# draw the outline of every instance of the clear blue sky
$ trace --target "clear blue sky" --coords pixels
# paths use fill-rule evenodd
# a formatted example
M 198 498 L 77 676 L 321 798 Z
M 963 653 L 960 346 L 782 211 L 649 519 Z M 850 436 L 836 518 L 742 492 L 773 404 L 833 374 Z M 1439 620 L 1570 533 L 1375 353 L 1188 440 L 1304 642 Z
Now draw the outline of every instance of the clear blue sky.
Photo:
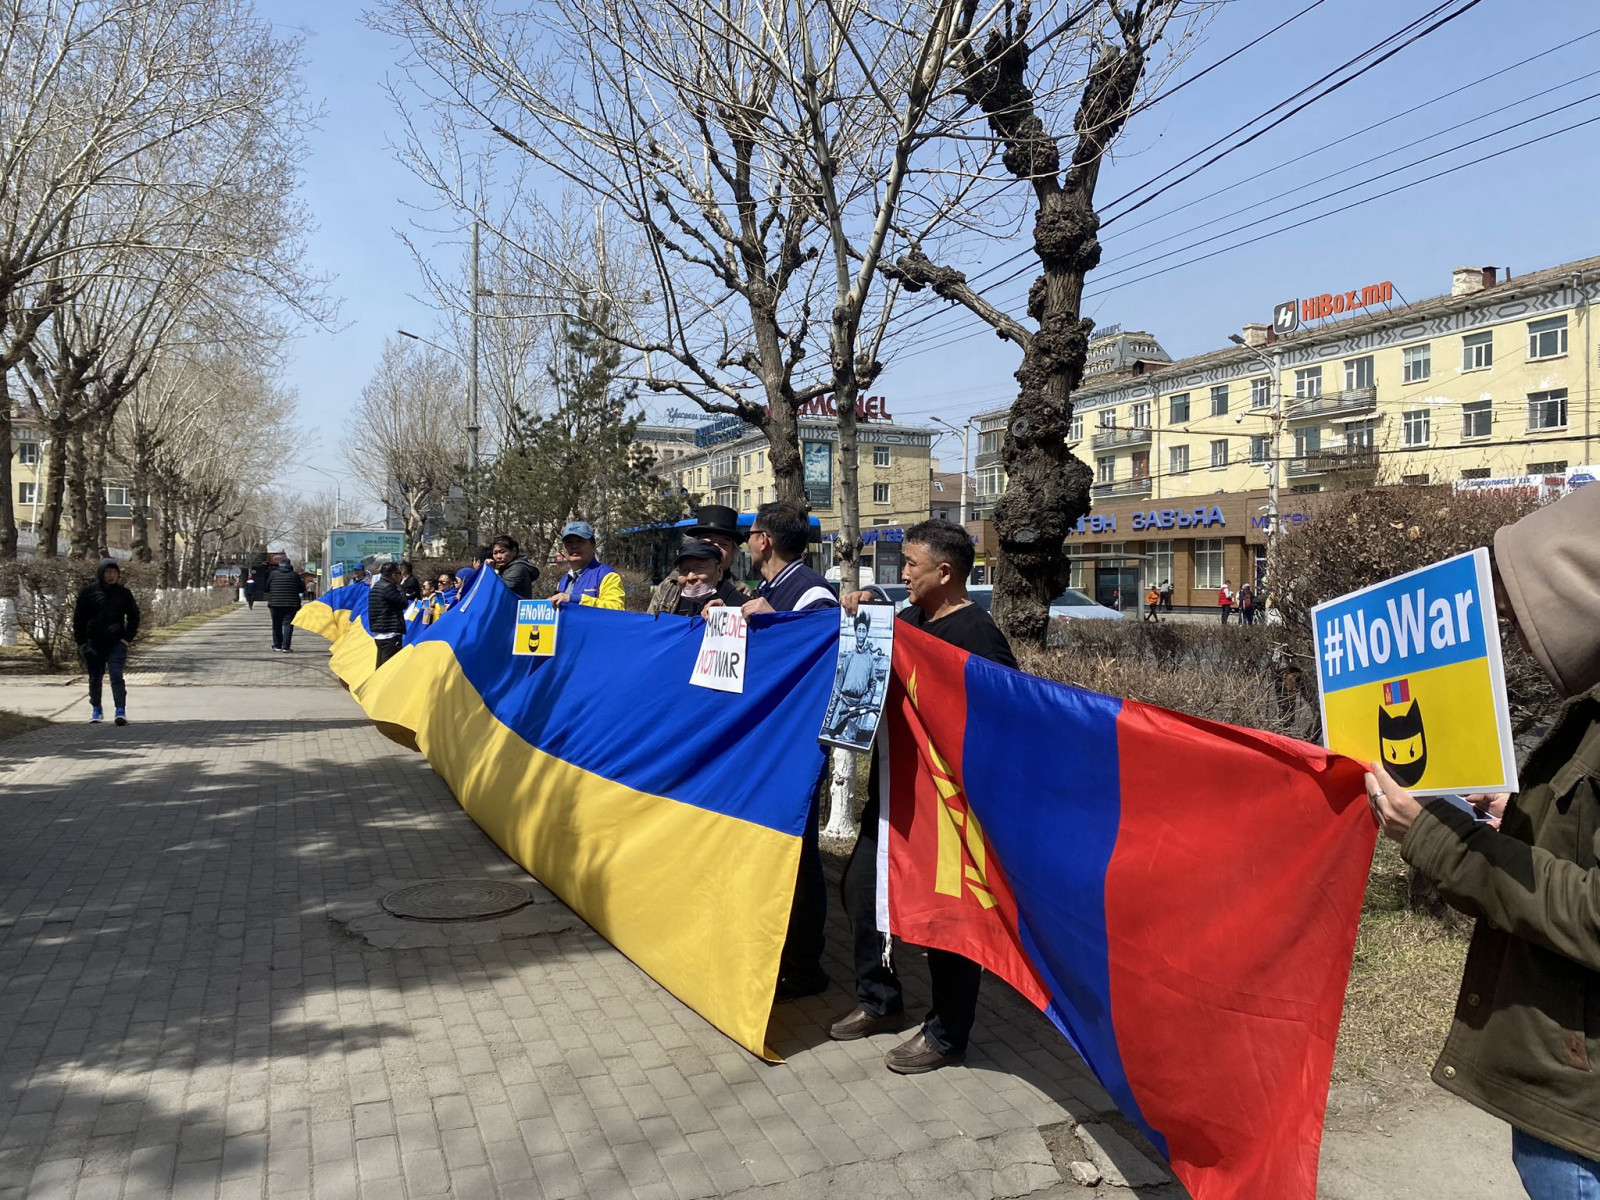
M 1588 126 L 1270 239 L 1174 270 L 1185 259 L 1250 237 L 1253 229 L 1139 270 L 1111 275 L 1147 258 L 1301 203 L 1307 216 L 1600 114 L 1600 76 L 1566 83 L 1597 69 L 1600 34 L 1293 165 L 1287 160 L 1600 26 L 1600 11 L 1588 0 L 1485 0 L 1464 16 L 1108 229 L 1102 266 L 1090 279 L 1085 309 L 1100 323 L 1151 330 L 1175 358 L 1212 349 L 1247 321 L 1268 320 L 1275 301 L 1388 280 L 1410 301 L 1447 292 L 1455 265 L 1496 265 L 1518 274 L 1600 252 L 1596 210 L 1600 186 L 1600 124 Z M 341 456 L 341 414 L 369 376 L 385 337 L 401 326 L 427 336 L 435 322 L 409 253 L 395 235 L 429 199 L 387 148 L 399 127 L 381 83 L 393 70 L 397 47 L 361 25 L 358 7 L 345 1 L 272 0 L 273 20 L 309 33 L 307 84 L 328 111 L 306 169 L 305 195 L 320 227 L 310 242 L 314 266 L 331 274 L 344 311 L 338 333 L 308 332 L 294 346 L 287 380 L 298 392 L 301 423 L 310 432 L 304 462 L 342 475 L 350 495 L 365 467 Z M 1134 121 L 1101 180 L 1101 202 L 1121 196 L 1435 6 L 1436 0 L 1327 0 L 1315 11 Z M 877 386 L 896 418 L 925 422 L 933 414 L 954 421 L 1010 400 L 1017 353 L 954 313 L 932 318 L 909 336 L 929 339 L 894 361 Z M 1229 0 L 1175 78 L 1191 75 L 1304 6 L 1306 0 Z M 1320 204 L 1312 198 L 1579 99 L 1571 108 Z M 1157 246 L 1156 242 L 1198 223 L 1294 188 L 1290 197 Z M 300 467 L 285 482 L 309 492 L 328 486 L 327 478 Z M 995 246 L 985 261 L 997 262 L 1022 246 Z M 953 465 L 960 452 L 953 440 L 936 449 Z M 1020 297 L 1031 275 L 997 293 Z M 1420 138 L 1420 144 L 1390 158 L 1379 155 Z M 1275 228 L 1296 218 L 1286 217 L 1255 228 Z M 1263 178 L 1222 191 L 1259 171 Z

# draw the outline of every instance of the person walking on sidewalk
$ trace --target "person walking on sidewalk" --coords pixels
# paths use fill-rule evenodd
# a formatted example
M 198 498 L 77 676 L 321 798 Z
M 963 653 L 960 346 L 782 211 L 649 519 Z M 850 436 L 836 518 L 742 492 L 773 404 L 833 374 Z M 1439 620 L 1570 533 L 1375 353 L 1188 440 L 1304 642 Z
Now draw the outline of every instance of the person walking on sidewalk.
M 392 561 L 376 566 L 376 577 L 370 589 L 368 615 L 372 636 L 377 646 L 375 665 L 379 668 L 399 651 L 406 626 L 405 612 L 410 602 L 399 588 L 400 566 Z
M 104 676 L 109 672 L 113 694 L 115 725 L 126 725 L 126 690 L 123 672 L 131 642 L 137 637 L 141 614 L 133 593 L 120 582 L 120 566 L 110 558 L 101 561 L 95 582 L 83 588 L 77 597 L 73 620 L 73 636 L 88 677 L 91 721 L 97 723 L 103 720 L 102 689 Z
M 305 594 L 305 582 L 294 570 L 286 553 L 267 575 L 264 589 L 272 624 L 273 652 L 292 652 L 293 621 Z
M 1233 611 L 1234 595 L 1231 585 L 1231 580 L 1225 579 L 1218 593 L 1218 605 L 1220 614 L 1221 624 L 1226 626 Z
M 557 607 L 570 603 L 621 611 L 625 606 L 625 593 L 621 576 L 615 569 L 598 561 L 595 531 L 589 523 L 581 520 L 567 522 L 562 531 L 561 539 L 569 570 L 560 580 L 552 601 Z
M 908 589 L 908 605 L 896 617 L 972 654 L 1009 667 L 1017 666 L 1009 644 L 987 611 L 972 602 L 965 587 L 975 559 L 971 539 L 962 525 L 931 519 L 908 528 L 903 540 L 903 579 Z M 841 883 L 853 935 L 857 1006 L 831 1024 L 830 1035 L 834 1040 L 856 1040 L 874 1033 L 896 1031 L 904 1026 L 902 984 L 885 953 L 885 942 L 875 923 L 878 886 L 879 766 L 876 749 L 870 771 L 867 803 L 860 820 L 860 834 Z M 898 1074 L 918 1074 L 963 1061 L 975 1015 L 982 970 L 977 963 L 949 951 L 927 950 L 932 1006 L 916 1035 L 886 1053 L 886 1066 Z M 871 592 L 857 591 L 841 598 L 848 611 L 875 600 Z

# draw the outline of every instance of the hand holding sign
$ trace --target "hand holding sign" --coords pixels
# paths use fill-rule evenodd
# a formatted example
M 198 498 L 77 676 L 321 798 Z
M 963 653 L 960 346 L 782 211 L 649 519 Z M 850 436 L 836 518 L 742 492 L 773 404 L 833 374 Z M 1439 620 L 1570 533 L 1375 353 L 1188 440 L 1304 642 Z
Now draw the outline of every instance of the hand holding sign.
M 702 646 L 691 675 L 690 684 L 726 692 L 742 694 L 747 661 L 748 625 L 744 613 L 735 607 L 708 607 L 703 612 L 705 624 Z
M 520 600 L 518 604 L 513 646 L 513 655 L 525 656 L 549 657 L 555 653 L 557 630 L 557 610 L 549 600 Z

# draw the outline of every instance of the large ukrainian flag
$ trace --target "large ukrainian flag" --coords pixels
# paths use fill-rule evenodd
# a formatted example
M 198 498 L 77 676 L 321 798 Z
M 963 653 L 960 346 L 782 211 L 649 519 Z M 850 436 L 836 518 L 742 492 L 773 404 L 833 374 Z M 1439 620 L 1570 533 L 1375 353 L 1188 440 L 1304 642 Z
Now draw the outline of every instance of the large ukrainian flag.
M 792 901 L 802 830 L 826 761 L 817 739 L 831 684 L 838 636 L 835 613 L 777 615 L 752 622 L 745 693 L 730 695 L 688 685 L 704 629 L 700 621 L 570 606 L 562 611 L 557 654 L 551 660 L 512 656 L 516 597 L 487 571 L 465 599 L 353 692 L 374 721 L 406 730 L 473 819 L 512 857 L 668 990 L 741 1045 L 768 1058 L 765 1036 Z

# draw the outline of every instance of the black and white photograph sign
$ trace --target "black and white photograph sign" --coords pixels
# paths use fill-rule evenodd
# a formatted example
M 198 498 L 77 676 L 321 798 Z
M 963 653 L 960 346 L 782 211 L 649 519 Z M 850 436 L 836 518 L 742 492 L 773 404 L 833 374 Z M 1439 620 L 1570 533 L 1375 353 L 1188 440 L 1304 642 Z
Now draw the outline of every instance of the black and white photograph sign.
M 859 752 L 867 751 L 874 740 L 886 698 L 892 656 L 894 608 L 887 605 L 862 605 L 853 616 L 841 608 L 839 655 L 833 687 L 820 738 L 824 743 Z

